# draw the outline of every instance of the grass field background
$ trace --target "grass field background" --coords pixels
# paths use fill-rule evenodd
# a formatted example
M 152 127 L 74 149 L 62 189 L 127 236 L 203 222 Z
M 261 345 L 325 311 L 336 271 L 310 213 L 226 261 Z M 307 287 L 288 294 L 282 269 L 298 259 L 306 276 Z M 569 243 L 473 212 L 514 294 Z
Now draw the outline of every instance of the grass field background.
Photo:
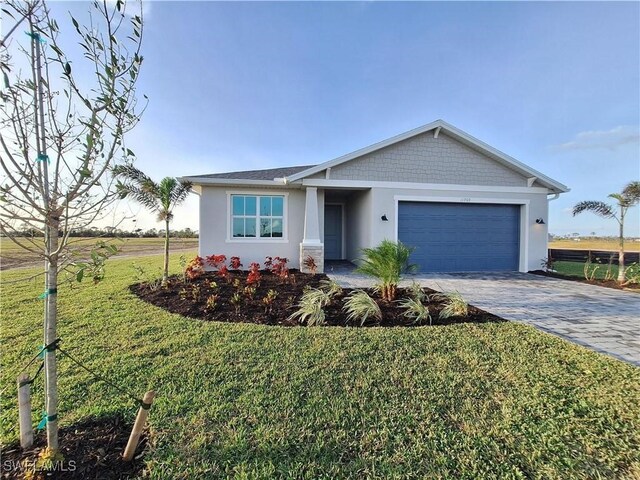
M 569 239 L 565 239 L 561 240 L 554 240 L 549 242 L 548 248 L 557 249 L 593 250 L 612 251 L 618 251 L 618 243 L 617 239 L 594 240 L 586 239 L 581 239 L 581 241 L 576 241 Z M 632 241 L 625 241 L 625 251 L 634 252 L 640 251 L 640 242 Z
M 169 313 L 138 300 L 127 288 L 135 280 L 131 259 L 121 258 L 108 261 L 106 279 L 100 284 L 62 285 L 59 290 L 60 309 L 59 332 L 64 347 L 86 364 L 139 395 L 151 387 L 159 392 L 149 419 L 154 441 L 144 459 L 151 479 L 202 478 L 326 478 L 545 478 L 637 478 L 640 474 L 640 369 L 517 323 L 465 324 L 437 327 L 397 328 L 292 328 L 201 322 Z M 13 442 L 17 436 L 16 377 L 21 366 L 42 345 L 42 302 L 37 298 L 43 287 L 40 280 L 8 284 L 31 271 L 15 270 L 3 273 L 0 375 L 0 428 L 2 442 Z M 84 417 L 122 413 L 132 423 L 136 405 L 62 359 L 60 363 L 60 422 L 68 426 Z M 33 386 L 33 422 L 37 422 L 42 409 L 42 379 Z M 161 266 L 161 256 L 139 258 L 135 262 L 153 273 Z M 171 255 L 171 270 L 178 272 L 178 254 Z
M 79 247 L 82 251 L 88 252 L 95 246 L 98 241 L 103 241 L 117 246 L 120 250 L 119 255 L 145 255 L 161 253 L 164 247 L 164 238 L 71 238 L 73 248 Z M 32 266 L 39 261 L 38 257 L 34 254 L 23 249 L 8 238 L 0 238 L 0 265 L 2 269 L 28 266 Z M 197 249 L 198 243 L 198 238 L 172 238 L 170 242 L 170 251 L 181 251 L 187 249 Z M 43 241 L 42 237 L 39 241 Z

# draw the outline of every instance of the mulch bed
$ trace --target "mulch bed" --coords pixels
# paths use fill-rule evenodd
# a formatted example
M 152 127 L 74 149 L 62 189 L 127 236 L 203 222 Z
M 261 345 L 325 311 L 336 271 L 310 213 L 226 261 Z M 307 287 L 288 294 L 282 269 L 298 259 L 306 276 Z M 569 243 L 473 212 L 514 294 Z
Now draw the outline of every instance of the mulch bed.
M 245 294 L 243 290 L 246 285 L 247 272 L 239 271 L 232 271 L 228 282 L 221 278 L 214 272 L 208 272 L 198 279 L 185 281 L 182 277 L 172 276 L 167 287 L 153 287 L 146 283 L 139 283 L 131 286 L 130 290 L 142 300 L 169 311 L 187 317 L 200 320 L 239 323 L 252 323 L 266 325 L 301 326 L 298 321 L 288 319 L 297 310 L 297 304 L 306 286 L 316 287 L 329 278 L 323 274 L 309 275 L 292 269 L 288 280 L 284 280 L 268 271 L 261 271 L 262 279 L 252 297 Z M 452 317 L 442 320 L 438 318 L 439 311 L 444 307 L 444 302 L 435 300 L 428 303 L 433 325 L 440 325 L 467 322 L 478 323 L 504 321 L 503 319 L 470 305 L 468 315 L 463 317 Z M 396 302 L 386 302 L 372 289 L 364 289 L 374 298 L 380 307 L 383 317 L 381 322 L 365 323 L 364 327 L 379 326 L 387 327 L 398 326 L 415 326 L 411 320 L 402 316 L 403 310 Z M 360 326 L 359 322 L 348 323 L 342 308 L 344 298 L 355 289 L 346 288 L 325 308 L 326 322 L 327 326 Z M 269 308 L 262 301 L 270 290 L 277 291 L 277 297 Z M 215 293 L 218 297 L 215 308 L 207 308 L 207 299 Z M 398 290 L 397 301 L 408 296 L 408 292 L 401 288 Z M 232 302 L 232 298 L 237 292 L 242 300 L 235 306 Z M 437 293 L 429 289 L 423 290 L 428 294 Z M 212 288 L 212 281 L 218 287 Z
M 132 424 L 128 424 L 120 417 L 109 417 L 91 418 L 71 426 L 61 428 L 59 438 L 60 452 L 63 456 L 63 461 L 56 463 L 57 471 L 45 474 L 41 472 L 30 478 L 37 479 L 104 480 L 133 478 L 141 474 L 144 466 L 143 454 L 147 441 L 146 434 L 142 436 L 133 461 L 124 463 L 122 455 L 131 432 Z M 46 445 L 46 437 L 44 432 L 40 432 L 35 438 L 33 447 L 23 451 L 18 444 L 8 446 L 2 449 L 2 479 L 24 479 L 27 470 L 33 470 L 39 454 Z
M 533 271 L 527 273 L 554 278 L 573 281 L 599 286 L 621 290 L 640 292 L 640 286 L 636 284 L 626 285 L 628 286 L 622 286 L 615 280 L 602 280 L 596 279 L 591 281 L 584 278 L 573 276 L 564 275 L 559 273 L 540 270 Z

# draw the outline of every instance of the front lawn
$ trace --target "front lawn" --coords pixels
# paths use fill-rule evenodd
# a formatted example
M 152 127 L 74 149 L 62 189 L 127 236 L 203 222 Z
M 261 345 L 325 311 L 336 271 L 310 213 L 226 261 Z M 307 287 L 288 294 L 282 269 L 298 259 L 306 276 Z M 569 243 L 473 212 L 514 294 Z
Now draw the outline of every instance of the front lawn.
M 553 268 L 558 273 L 563 275 L 585 279 L 584 271 L 585 263 L 581 262 L 556 261 Z M 606 276 L 609 270 L 609 277 L 615 280 L 618 274 L 618 266 L 614 264 L 610 266 L 607 264 L 598 264 L 592 263 L 590 266 L 590 272 L 596 271 L 594 278 L 598 280 L 604 280 Z
M 293 328 L 235 323 L 202 322 L 172 314 L 139 300 L 127 287 L 135 281 L 131 259 L 109 260 L 107 276 L 103 284 L 60 287 L 60 335 L 67 350 L 130 390 L 141 393 L 153 387 L 159 394 L 150 415 L 152 441 L 144 460 L 152 478 L 557 478 L 639 478 L 640 468 L 640 369 L 522 325 L 509 322 L 409 328 Z M 2 285 L 1 431 L 3 443 L 16 440 L 16 377 L 20 367 L 41 346 L 42 282 Z M 63 359 L 60 365 L 61 422 L 64 427 L 89 416 L 121 414 L 132 422 L 136 405 Z M 42 410 L 42 380 L 34 386 L 34 423 Z M 160 257 L 146 257 L 135 262 L 151 271 L 161 264 Z M 3 283 L 29 272 L 3 272 Z M 177 272 L 178 255 L 172 257 L 173 272 Z

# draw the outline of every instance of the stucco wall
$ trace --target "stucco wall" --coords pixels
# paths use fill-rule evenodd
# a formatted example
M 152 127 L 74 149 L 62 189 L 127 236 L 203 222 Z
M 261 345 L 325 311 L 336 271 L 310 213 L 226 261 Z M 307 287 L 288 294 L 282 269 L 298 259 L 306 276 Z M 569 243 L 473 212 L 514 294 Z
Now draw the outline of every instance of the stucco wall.
M 513 186 L 527 186 L 527 179 L 511 169 L 448 136 L 442 131 L 436 140 L 433 136 L 433 132 L 427 132 L 332 168 L 329 179 L 387 181 L 444 184 Z M 317 174 L 317 178 L 324 178 L 324 171 Z
M 354 261 L 361 256 L 360 249 L 371 246 L 372 230 L 372 194 L 370 190 L 366 190 L 355 192 L 346 199 L 346 231 L 345 235 L 346 243 L 347 260 Z
M 299 245 L 303 238 L 304 225 L 305 191 L 297 189 L 268 189 L 224 187 L 202 187 L 200 197 L 200 228 L 199 255 L 203 257 L 214 254 L 223 254 L 227 256 L 239 256 L 245 268 L 252 262 L 264 263 L 264 256 L 279 256 L 289 258 L 291 268 L 299 268 Z M 287 236 L 286 240 L 280 239 L 254 239 L 250 240 L 228 239 L 229 209 L 227 193 L 260 194 L 272 195 L 279 194 L 289 195 L 286 202 L 286 215 L 284 226 Z M 319 193 L 319 211 L 322 226 L 324 197 Z
M 426 190 L 387 188 L 375 188 L 371 190 L 372 202 L 372 220 L 370 234 L 371 244 L 375 245 L 384 239 L 396 240 L 397 236 L 397 218 L 396 203 L 404 197 L 410 197 L 412 201 L 417 201 L 421 198 L 431 200 L 435 198 L 444 202 L 458 202 L 462 201 L 472 203 L 476 200 L 498 200 L 502 203 L 522 204 L 521 211 L 521 270 L 527 271 L 539 269 L 541 260 L 547 256 L 547 224 L 543 225 L 536 224 L 536 218 L 543 218 L 547 223 L 548 219 L 548 201 L 545 193 L 516 193 L 494 192 L 481 192 L 466 190 Z M 379 218 L 385 213 L 390 221 L 384 222 Z M 526 236 L 526 246 L 524 241 Z
M 266 255 L 288 257 L 292 268 L 299 268 L 300 243 L 303 239 L 305 199 L 305 191 L 298 189 L 265 189 L 222 187 L 202 187 L 200 201 L 200 255 L 224 254 L 228 257 L 238 255 L 245 266 L 254 261 L 262 264 Z M 369 190 L 354 191 L 344 198 L 346 219 L 345 224 L 346 258 L 353 261 L 359 258 L 361 248 L 376 245 L 385 238 L 395 240 L 397 233 L 396 205 L 400 197 L 409 197 L 413 200 L 424 199 L 457 202 L 462 200 L 472 203 L 476 200 L 497 200 L 521 204 L 521 246 L 525 246 L 524 237 L 526 235 L 526 249 L 521 249 L 521 269 L 526 271 L 540 268 L 540 261 L 547 256 L 547 225 L 537 225 L 534 220 L 541 217 L 548 222 L 548 202 L 545 193 L 478 192 L 472 189 L 454 190 L 428 190 L 397 188 L 376 187 Z M 228 239 L 229 206 L 228 193 L 261 194 L 288 194 L 285 224 L 287 235 L 285 240 L 258 239 L 249 241 Z M 324 235 L 324 190 L 318 189 L 319 218 L 321 240 Z M 389 218 L 387 222 L 380 220 L 383 213 Z

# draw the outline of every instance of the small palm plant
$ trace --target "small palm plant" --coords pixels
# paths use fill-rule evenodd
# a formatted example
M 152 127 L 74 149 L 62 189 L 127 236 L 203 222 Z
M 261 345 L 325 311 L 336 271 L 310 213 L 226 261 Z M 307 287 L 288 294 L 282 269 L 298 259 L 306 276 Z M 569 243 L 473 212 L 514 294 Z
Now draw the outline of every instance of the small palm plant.
M 363 248 L 363 257 L 357 271 L 375 278 L 379 280 L 378 288 L 383 299 L 390 302 L 394 300 L 396 296 L 397 287 L 402 275 L 416 270 L 417 266 L 409 263 L 409 258 L 413 250 L 400 242 L 394 242 L 387 240 L 383 240 L 376 248 Z
M 373 319 L 379 322 L 382 318 L 382 314 L 380 308 L 373 298 L 371 298 L 364 290 L 356 290 L 347 296 L 344 304 L 343 309 L 347 314 L 347 321 L 358 320 L 360 321 L 360 325 L 363 326 L 369 319 Z
M 633 181 L 626 185 L 621 193 L 613 193 L 607 196 L 617 201 L 618 213 L 616 214 L 614 207 L 602 201 L 584 201 L 580 202 L 573 207 L 573 215 L 575 216 L 583 212 L 588 211 L 604 218 L 611 218 L 616 220 L 619 225 L 619 262 L 618 277 L 617 281 L 620 283 L 625 283 L 624 248 L 624 227 L 625 217 L 628 209 L 640 203 L 640 181 Z
M 114 175 L 119 178 L 116 188 L 121 198 L 131 198 L 152 212 L 157 214 L 157 220 L 165 222 L 164 261 L 162 283 L 166 284 L 168 280 L 169 243 L 170 223 L 173 218 L 173 209 L 184 201 L 190 192 L 192 187 L 191 182 L 183 182 L 171 177 L 165 177 L 158 184 L 140 170 L 130 165 L 119 165 L 113 168 Z

